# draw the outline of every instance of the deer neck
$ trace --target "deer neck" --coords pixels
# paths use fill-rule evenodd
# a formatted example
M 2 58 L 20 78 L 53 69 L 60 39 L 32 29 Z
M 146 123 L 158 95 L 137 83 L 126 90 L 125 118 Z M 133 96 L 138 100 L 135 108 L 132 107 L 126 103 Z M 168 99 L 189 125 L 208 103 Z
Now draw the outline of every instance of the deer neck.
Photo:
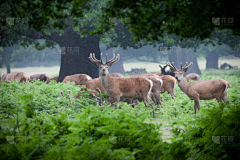
M 185 81 L 183 77 L 182 77 L 180 81 L 177 81 L 179 87 L 184 93 L 188 94 L 188 89 L 190 85 L 191 82 L 189 82 Z
M 111 81 L 112 76 L 111 78 L 109 74 L 104 74 L 106 75 L 101 75 L 101 78 L 102 84 L 106 90 L 108 90 L 110 85 L 109 85 Z

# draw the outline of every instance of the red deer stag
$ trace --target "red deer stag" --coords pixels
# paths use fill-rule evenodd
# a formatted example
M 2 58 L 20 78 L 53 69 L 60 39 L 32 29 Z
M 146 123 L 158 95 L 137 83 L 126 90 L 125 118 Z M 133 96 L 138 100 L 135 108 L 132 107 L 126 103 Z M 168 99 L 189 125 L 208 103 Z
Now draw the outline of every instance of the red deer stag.
M 85 74 L 76 74 L 74 75 L 67 76 L 63 79 L 63 83 L 71 82 L 75 82 L 75 85 L 82 85 L 86 83 L 87 81 L 92 79 L 89 75 Z
M 194 73 L 189 73 L 191 74 L 187 74 L 185 78 L 188 80 L 194 80 L 199 81 L 200 80 L 200 76 L 198 74 Z
M 150 95 L 153 84 L 154 83 L 150 80 L 145 78 L 139 77 L 119 78 L 121 77 L 112 77 L 109 75 L 108 68 L 112 66 L 111 65 L 119 60 L 119 53 L 117 56 L 115 60 L 114 61 L 115 55 L 114 53 L 112 59 L 108 61 L 107 53 L 106 56 L 106 61 L 105 65 L 102 61 L 102 53 L 100 56 L 100 60 L 97 60 L 94 53 L 90 55 L 89 60 L 94 63 L 95 63 L 99 66 L 100 70 L 102 84 L 106 90 L 108 95 L 114 99 L 116 109 L 118 108 L 118 104 L 120 100 L 120 97 L 128 99 L 137 98 L 138 98 L 142 99 L 144 103 L 146 108 L 148 107 L 146 103 L 146 102 L 150 102 Z M 153 115 L 155 118 L 155 113 L 153 105 L 151 104 L 152 109 L 153 107 Z M 112 106 L 113 108 L 113 102 L 112 104 L 111 108 Z
M 188 82 L 184 80 L 183 75 L 193 63 L 191 62 L 187 67 L 187 61 L 184 67 L 182 69 L 182 63 L 181 65 L 181 69 L 179 70 L 175 68 L 173 61 L 171 66 L 170 62 L 169 61 L 167 64 L 171 69 L 172 73 L 173 71 L 175 75 L 175 77 L 177 80 L 178 85 L 183 92 L 192 100 L 194 100 L 194 105 L 195 115 L 196 113 L 196 109 L 200 110 L 200 104 L 199 100 L 208 100 L 216 98 L 219 103 L 220 103 L 222 99 L 225 103 L 227 100 L 227 93 L 229 86 L 229 82 L 226 81 L 222 79 L 213 79 L 201 81 L 196 81 Z
M 30 76 L 27 74 L 23 72 L 11 72 L 13 73 L 4 74 L 1 79 L 0 82 L 5 81 L 10 81 L 14 79 L 19 79 L 20 81 L 20 83 L 25 82 L 25 84 L 28 84 L 30 79 Z
M 50 81 L 50 79 L 48 75 L 44 74 L 38 74 L 30 76 L 30 79 L 34 79 L 38 80 L 39 78 L 39 80 L 47 83 L 47 85 Z

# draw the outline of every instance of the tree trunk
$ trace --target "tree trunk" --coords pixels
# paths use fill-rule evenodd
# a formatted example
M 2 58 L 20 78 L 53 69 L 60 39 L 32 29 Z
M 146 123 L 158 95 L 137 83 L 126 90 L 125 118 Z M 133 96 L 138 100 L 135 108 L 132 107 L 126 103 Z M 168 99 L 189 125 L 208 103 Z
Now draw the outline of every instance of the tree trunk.
M 207 56 L 206 57 L 206 69 L 212 69 L 210 68 L 218 69 L 218 64 L 219 54 L 213 51 L 212 52 L 208 52 Z
M 10 67 L 10 63 L 7 63 L 5 64 L 7 68 L 7 73 L 11 73 Z
M 181 58 L 183 58 L 182 63 L 183 61 L 183 67 L 187 61 L 189 65 L 192 61 L 193 63 L 193 64 L 184 75 L 186 75 L 190 73 L 195 73 L 201 75 L 201 72 L 198 65 L 197 58 L 197 57 L 192 54 L 191 53 L 191 52 L 186 53 L 184 48 L 182 52 L 184 56 Z
M 65 76 L 67 76 L 75 74 L 86 74 L 93 78 L 95 78 L 99 77 L 99 68 L 96 64 L 91 62 L 88 58 L 90 54 L 91 53 L 95 53 L 96 58 L 100 60 L 100 51 L 99 44 L 100 38 L 97 36 L 90 37 L 81 39 L 79 35 L 72 30 L 74 29 L 69 29 L 68 31 L 64 33 L 62 39 L 66 39 L 61 43 L 62 42 L 58 43 L 60 45 L 61 49 L 61 63 L 59 75 L 58 82 L 62 82 Z

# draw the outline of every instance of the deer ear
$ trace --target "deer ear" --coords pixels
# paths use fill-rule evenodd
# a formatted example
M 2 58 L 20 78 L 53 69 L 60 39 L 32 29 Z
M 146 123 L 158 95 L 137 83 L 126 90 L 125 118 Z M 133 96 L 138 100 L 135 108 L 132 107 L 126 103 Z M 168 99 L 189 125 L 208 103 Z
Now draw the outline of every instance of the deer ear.
M 161 65 L 158 66 L 162 69 Z

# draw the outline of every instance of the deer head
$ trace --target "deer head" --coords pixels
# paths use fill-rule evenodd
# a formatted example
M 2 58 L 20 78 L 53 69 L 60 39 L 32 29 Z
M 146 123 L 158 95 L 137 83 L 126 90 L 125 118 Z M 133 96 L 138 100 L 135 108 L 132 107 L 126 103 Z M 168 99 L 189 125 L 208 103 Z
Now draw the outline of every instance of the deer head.
M 187 71 L 190 66 L 192 66 L 193 63 L 192 62 L 188 65 L 187 66 L 187 61 L 184 67 L 182 69 L 182 62 L 181 65 L 181 69 L 179 70 L 174 66 L 174 62 L 172 62 L 172 66 L 170 62 L 169 61 L 166 65 L 170 67 L 171 71 L 175 74 L 175 78 L 179 81 L 181 81 L 182 77 L 183 79 L 183 74 Z
M 167 65 L 163 67 L 162 68 L 160 64 L 159 67 L 161 68 L 161 72 L 164 73 L 166 73 L 165 68 L 166 70 Z
M 114 61 L 115 55 L 116 54 L 113 54 L 113 58 L 112 59 L 108 61 L 108 57 L 106 53 L 106 61 L 105 65 L 102 61 L 102 52 L 100 55 L 100 60 L 96 59 L 95 54 L 90 53 L 89 61 L 90 60 L 92 62 L 97 64 L 97 65 L 100 69 L 101 76 L 105 76 L 105 75 L 109 74 L 108 69 L 110 66 L 111 68 L 111 65 L 119 60 L 120 56 L 119 53 L 117 56 L 115 60 Z

